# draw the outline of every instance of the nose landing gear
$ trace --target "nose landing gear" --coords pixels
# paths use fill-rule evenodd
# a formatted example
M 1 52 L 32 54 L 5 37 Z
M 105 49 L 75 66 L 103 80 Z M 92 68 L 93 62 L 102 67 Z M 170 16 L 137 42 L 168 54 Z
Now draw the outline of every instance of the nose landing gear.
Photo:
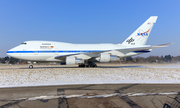
M 29 65 L 29 68 L 32 69 L 33 67 L 33 65 Z
M 28 61 L 29 67 L 29 69 L 32 69 L 33 67 L 33 63 L 30 61 Z

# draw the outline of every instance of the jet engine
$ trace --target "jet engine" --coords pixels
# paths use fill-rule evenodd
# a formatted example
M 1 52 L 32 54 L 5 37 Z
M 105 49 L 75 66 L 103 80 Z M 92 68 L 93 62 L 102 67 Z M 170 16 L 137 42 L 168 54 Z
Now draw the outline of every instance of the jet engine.
M 97 61 L 102 62 L 106 62 L 115 61 L 119 61 L 121 59 L 119 57 L 113 56 L 107 53 L 101 53 L 98 58 L 96 58 Z
M 65 63 L 61 63 L 61 65 L 71 65 L 84 63 L 84 60 L 78 59 L 77 59 L 74 57 L 66 57 L 66 62 Z

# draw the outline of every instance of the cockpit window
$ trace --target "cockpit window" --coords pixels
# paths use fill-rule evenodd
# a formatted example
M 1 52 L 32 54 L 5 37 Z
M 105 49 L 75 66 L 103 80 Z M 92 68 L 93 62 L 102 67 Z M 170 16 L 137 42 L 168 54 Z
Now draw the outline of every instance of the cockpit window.
M 28 43 L 21 43 L 25 45 Z

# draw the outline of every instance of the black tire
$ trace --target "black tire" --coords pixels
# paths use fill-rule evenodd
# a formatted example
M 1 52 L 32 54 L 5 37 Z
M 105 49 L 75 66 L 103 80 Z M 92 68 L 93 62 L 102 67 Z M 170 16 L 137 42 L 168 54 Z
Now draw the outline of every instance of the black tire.
M 78 66 L 80 67 L 84 67 L 84 65 L 82 64 L 80 65 Z
M 79 67 L 85 67 L 85 64 L 80 64 Z
M 90 65 L 88 64 L 86 65 L 84 66 L 86 67 L 90 67 Z
M 94 64 L 90 64 L 90 67 L 94 67 Z
M 33 67 L 33 65 L 29 65 L 29 68 L 32 69 Z
M 97 67 L 97 65 L 95 63 L 93 67 Z

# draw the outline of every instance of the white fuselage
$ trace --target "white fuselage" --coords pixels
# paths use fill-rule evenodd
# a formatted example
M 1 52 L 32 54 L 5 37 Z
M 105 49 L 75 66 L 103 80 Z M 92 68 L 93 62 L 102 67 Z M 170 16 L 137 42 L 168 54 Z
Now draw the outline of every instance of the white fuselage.
M 75 61 L 81 58 L 81 61 L 90 62 L 98 61 L 103 62 L 107 62 L 111 61 L 111 57 L 109 56 L 116 56 L 116 58 L 132 56 L 144 53 L 150 52 L 152 48 L 148 45 L 145 45 L 153 26 L 157 19 L 157 16 L 151 16 L 137 29 L 121 44 L 92 44 L 75 44 L 59 42 L 47 41 L 27 41 L 20 45 L 8 51 L 7 50 L 7 55 L 19 59 L 33 61 L 52 61 L 69 62 L 66 64 L 70 64 L 79 63 Z
M 130 46 L 129 47 L 120 45 L 112 44 L 74 44 L 61 42 L 45 41 L 27 41 L 22 44 L 18 46 L 7 51 L 7 55 L 8 55 L 15 58 L 23 60 L 36 61 L 64 61 L 60 59 L 55 59 L 55 57 L 60 56 L 67 55 L 76 54 L 78 55 L 73 55 L 77 58 L 86 60 L 89 59 L 93 57 L 98 57 L 99 54 L 94 53 L 86 55 L 87 52 L 95 52 L 107 50 L 105 53 L 109 53 L 112 55 L 120 57 L 134 56 L 135 55 L 141 54 L 143 53 L 127 52 L 123 52 L 115 51 L 115 49 L 124 49 L 134 47 Z M 111 50 L 111 51 L 107 51 L 109 50 Z

